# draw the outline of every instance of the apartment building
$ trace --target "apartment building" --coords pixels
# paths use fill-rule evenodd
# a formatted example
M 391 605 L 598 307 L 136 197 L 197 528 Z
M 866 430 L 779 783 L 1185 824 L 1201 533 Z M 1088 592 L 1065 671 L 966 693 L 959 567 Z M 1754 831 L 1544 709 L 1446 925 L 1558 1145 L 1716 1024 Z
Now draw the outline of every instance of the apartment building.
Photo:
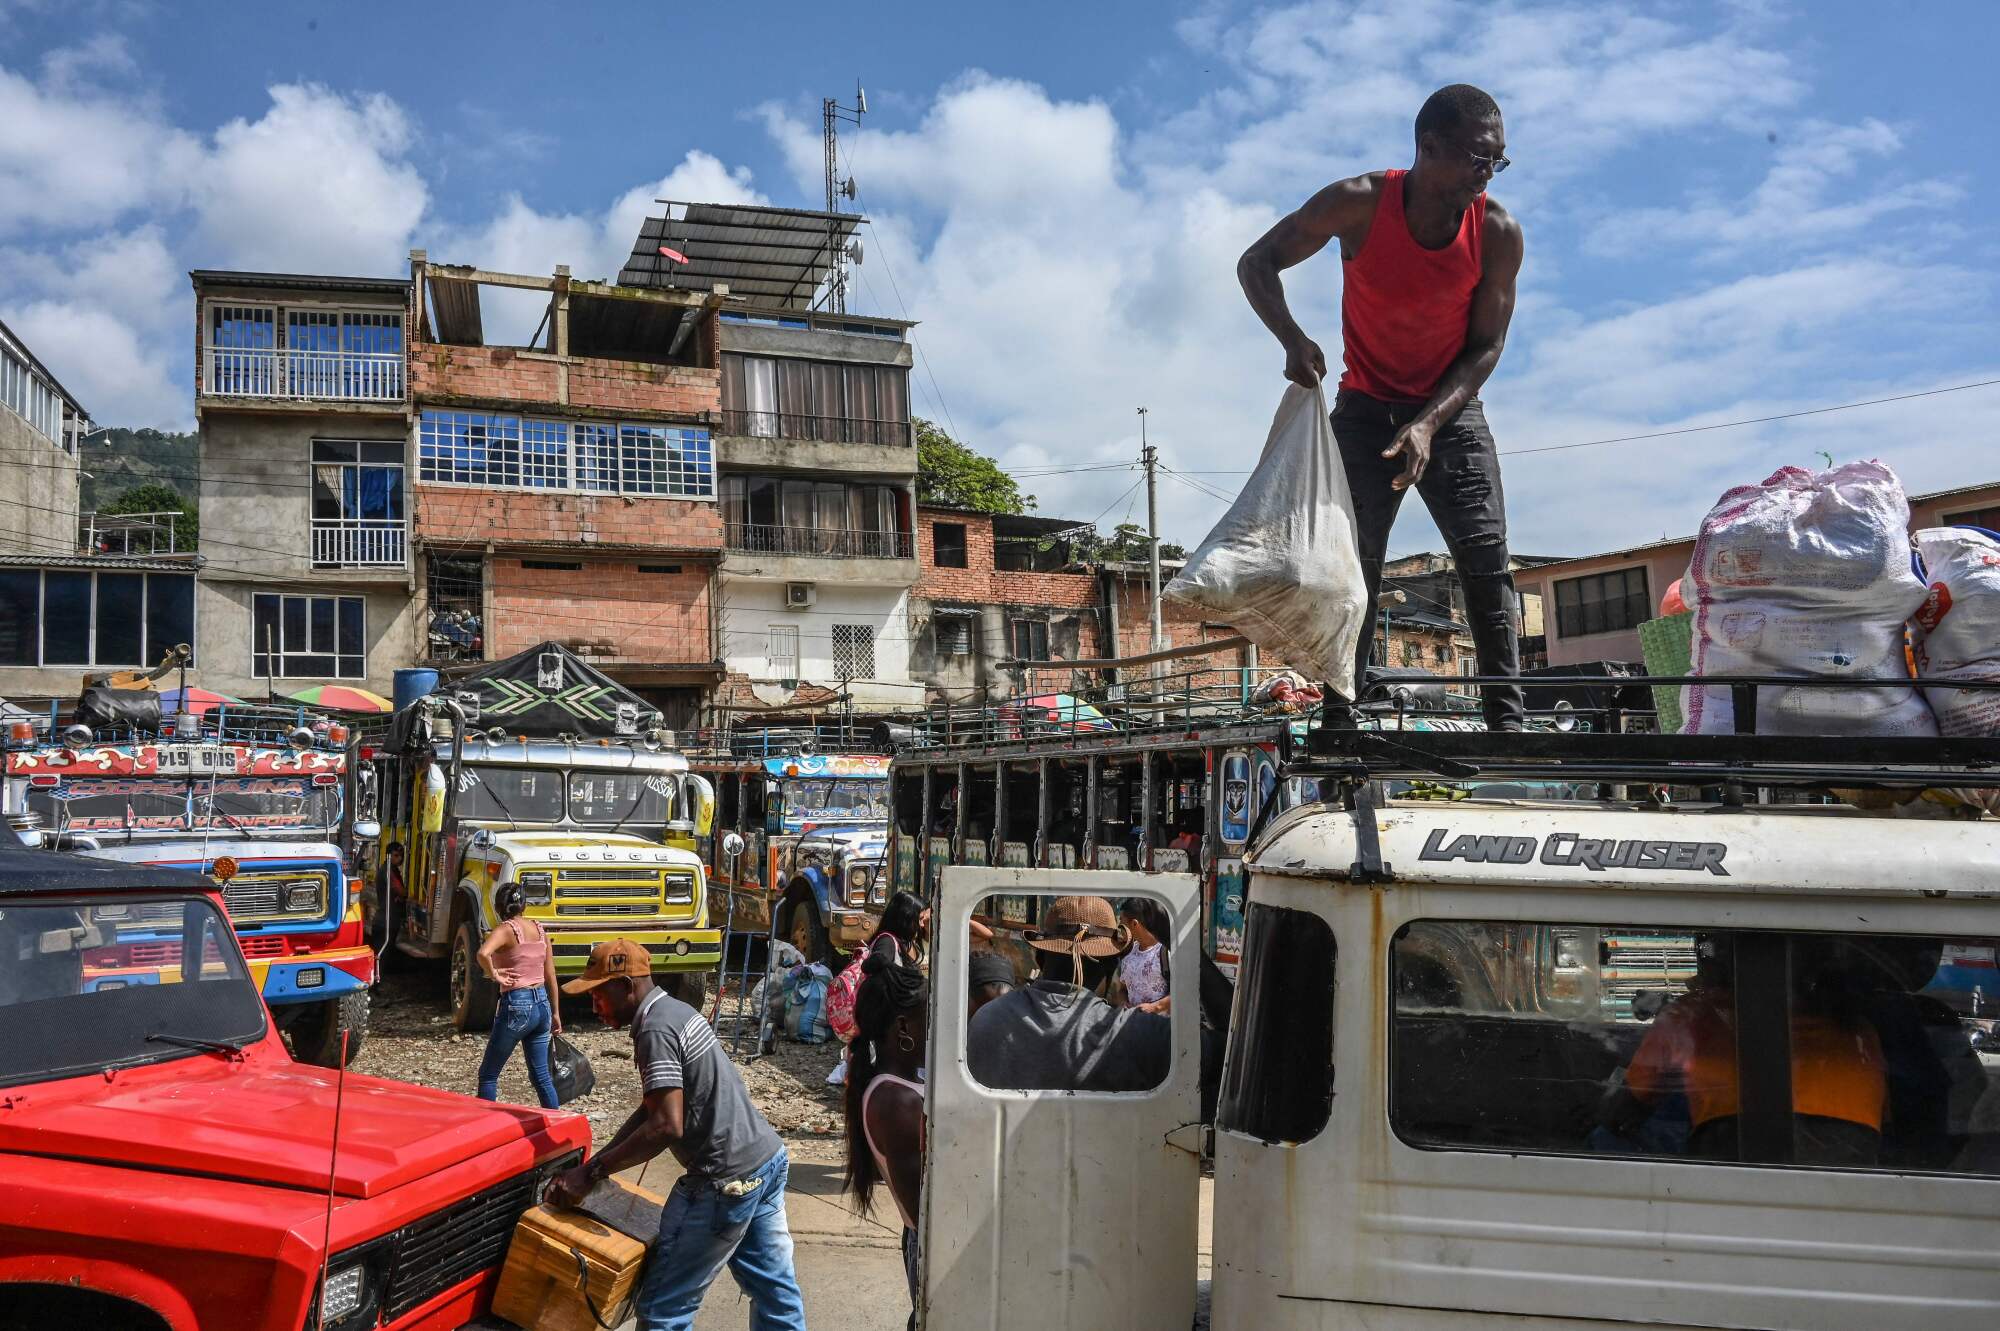
M 1547 607 L 1546 664 L 1564 666 L 1598 661 L 1641 662 L 1644 658 L 1637 627 L 1657 615 L 1667 588 L 1686 574 L 1696 540 L 1691 536 L 1663 540 L 1621 550 L 1548 563 L 1516 577 L 1524 591 L 1537 595 Z M 2000 481 L 1910 495 L 1911 531 L 1933 526 L 1968 525 L 2000 531 Z
M 5 322 L 0 322 L 0 552 L 70 554 L 77 537 L 81 439 L 91 429 L 88 413 Z
M 907 642 L 909 593 L 917 578 L 913 523 L 917 455 L 909 419 L 910 321 L 817 309 L 835 258 L 849 262 L 857 215 L 737 206 L 671 204 L 643 224 L 619 286 L 663 295 L 700 293 L 715 303 L 720 399 L 714 437 L 722 547 L 714 588 L 718 654 L 725 680 L 714 699 L 713 721 L 786 712 L 819 713 L 837 706 L 851 715 L 894 711 L 921 701 L 922 687 L 910 678 Z
M 572 277 L 566 265 L 543 277 L 437 263 L 417 250 L 411 255 L 410 411 L 413 535 L 418 556 L 423 658 L 446 668 L 508 656 L 543 640 L 558 640 L 659 708 L 671 727 L 689 727 L 721 674 L 714 627 L 713 579 L 723 548 L 714 431 L 721 405 L 718 315 L 724 295 L 713 291 L 641 289 Z

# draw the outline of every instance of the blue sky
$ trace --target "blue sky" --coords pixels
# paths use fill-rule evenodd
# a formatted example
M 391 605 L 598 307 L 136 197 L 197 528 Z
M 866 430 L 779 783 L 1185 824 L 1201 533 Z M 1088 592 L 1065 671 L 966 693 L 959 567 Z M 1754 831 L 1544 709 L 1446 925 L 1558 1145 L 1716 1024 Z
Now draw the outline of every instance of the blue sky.
M 413 245 L 451 262 L 610 275 L 654 196 L 819 205 L 818 98 L 867 84 L 872 114 L 843 140 L 872 223 L 854 305 L 922 320 L 915 404 L 1018 470 L 1047 513 L 1112 521 L 1144 515 L 1131 472 L 1140 403 L 1171 468 L 1161 501 L 1168 534 L 1193 544 L 1252 462 L 1280 392 L 1280 357 L 1235 290 L 1234 258 L 1269 223 L 1332 178 L 1408 159 L 1410 117 L 1431 87 L 1463 78 L 1497 94 L 1516 166 L 1494 189 L 1526 226 L 1528 250 L 1513 338 L 1485 400 L 1503 449 L 1544 448 L 2000 378 L 1990 57 L 2000 14 L 1987 0 L 1943 0 L 1910 9 L 1859 3 L 1526 3 L 1521 0 L 1334 0 L 1293 5 L 721 6 L 694 13 L 643 5 L 157 6 L 126 0 L 0 0 L 0 313 L 105 423 L 186 426 L 192 420 L 189 267 L 395 273 Z M 1817 455 L 1884 457 L 1918 490 L 2000 478 L 2000 387 L 1749 428 L 1516 457 L 1505 468 L 1517 550 L 1578 553 L 1689 531 L 1721 490 Z M 1322 255 L 1289 279 L 1301 321 L 1335 353 L 1339 264 Z M 1436 542 L 1414 506 L 1396 535 L 1398 551 Z

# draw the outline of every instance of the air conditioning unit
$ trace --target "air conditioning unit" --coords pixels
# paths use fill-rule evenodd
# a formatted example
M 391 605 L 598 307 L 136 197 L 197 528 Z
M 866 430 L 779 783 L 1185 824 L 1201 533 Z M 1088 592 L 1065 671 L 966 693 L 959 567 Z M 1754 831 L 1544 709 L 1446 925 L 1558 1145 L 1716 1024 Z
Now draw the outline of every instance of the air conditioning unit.
M 789 609 L 802 609 L 812 607 L 816 598 L 816 584 L 804 582 L 786 583 L 785 605 Z

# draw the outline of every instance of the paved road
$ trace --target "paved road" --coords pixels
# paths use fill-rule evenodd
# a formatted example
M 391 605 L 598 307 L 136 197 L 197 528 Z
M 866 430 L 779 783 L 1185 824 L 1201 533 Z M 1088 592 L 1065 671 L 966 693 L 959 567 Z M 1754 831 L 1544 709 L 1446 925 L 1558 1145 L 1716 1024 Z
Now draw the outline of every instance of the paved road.
M 786 1210 L 795 1245 L 795 1263 L 812 1327 L 838 1331 L 902 1331 L 908 1320 L 909 1301 L 898 1245 L 900 1224 L 890 1203 L 873 1217 L 861 1217 L 841 1188 L 842 1165 L 838 1138 L 793 1136 L 787 1143 L 792 1158 Z M 749 1305 L 726 1272 L 710 1290 L 695 1324 L 696 1331 L 743 1331 L 747 1324 Z M 671 1157 L 663 1156 L 648 1167 L 642 1182 L 636 1170 L 622 1176 L 655 1192 L 666 1192 L 680 1171 Z M 1202 1313 L 1196 1329 L 1206 1327 L 1210 1183 L 1204 1179 L 1202 1194 L 1201 1254 L 1198 1271 L 1202 1284 Z

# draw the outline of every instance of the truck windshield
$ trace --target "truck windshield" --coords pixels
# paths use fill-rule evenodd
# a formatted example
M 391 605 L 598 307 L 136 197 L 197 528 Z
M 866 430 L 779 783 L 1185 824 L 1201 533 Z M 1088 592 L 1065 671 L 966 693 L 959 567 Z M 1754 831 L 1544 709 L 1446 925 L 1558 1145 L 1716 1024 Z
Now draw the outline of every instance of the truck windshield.
M 577 771 L 569 775 L 569 812 L 572 822 L 589 825 L 637 824 L 642 826 L 663 824 L 673 819 L 675 779 L 665 773 Z
M 28 803 L 53 829 L 73 832 L 178 833 L 208 829 L 218 833 L 263 830 L 324 832 L 339 822 L 340 796 L 338 784 L 314 785 L 311 776 L 230 778 L 68 778 L 55 787 L 30 789 Z
M 788 821 L 826 823 L 838 820 L 858 822 L 886 822 L 888 815 L 888 781 L 872 779 L 818 779 L 798 778 L 786 781 L 784 789 Z
M 564 812 L 564 771 L 553 768 L 515 768 L 468 764 L 461 769 L 455 810 L 457 817 L 483 822 L 543 824 L 561 822 Z
M 64 899 L 0 900 L 0 1085 L 84 1075 L 113 1067 L 194 1056 L 204 1049 L 241 1046 L 262 1038 L 265 1008 L 222 912 L 200 897 L 80 897 Z

